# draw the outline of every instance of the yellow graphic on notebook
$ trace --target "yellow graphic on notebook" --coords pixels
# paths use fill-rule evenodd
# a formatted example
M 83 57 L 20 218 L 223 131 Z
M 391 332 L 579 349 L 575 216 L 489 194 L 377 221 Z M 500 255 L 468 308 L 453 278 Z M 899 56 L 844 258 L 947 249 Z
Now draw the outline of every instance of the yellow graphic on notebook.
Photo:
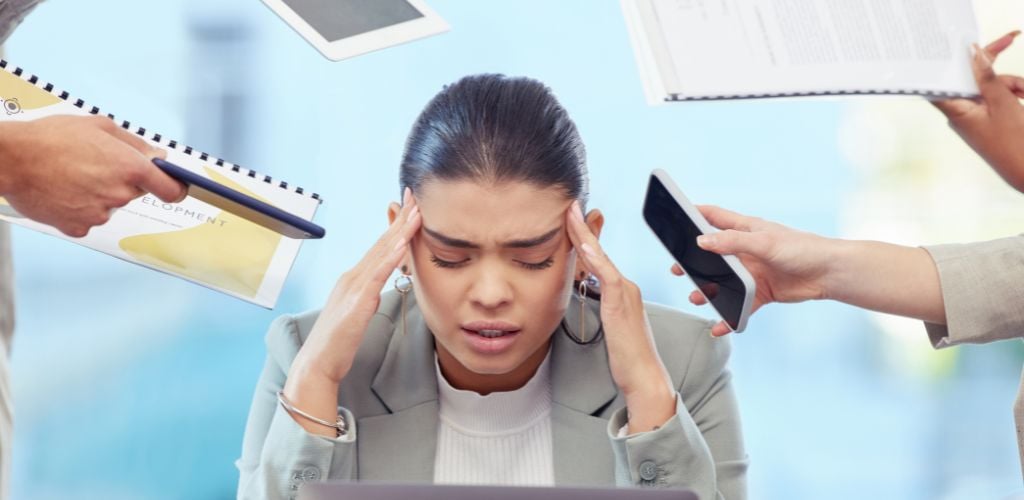
M 249 297 L 255 296 L 263 280 L 272 258 L 282 238 L 280 234 L 225 211 L 216 217 L 219 224 L 201 223 L 195 227 L 178 231 L 132 236 L 120 240 L 119 247 L 137 260 L 194 279 L 202 279 L 212 285 Z M 265 202 L 269 202 L 209 168 L 204 168 L 210 178 L 219 183 Z
M 109 222 L 91 229 L 84 238 L 70 238 L 53 227 L 24 218 L 4 200 L 0 198 L 0 220 L 65 239 L 151 269 L 182 278 L 255 304 L 270 308 L 276 303 L 301 246 L 301 240 L 287 237 L 192 197 L 177 203 L 164 203 L 152 195 L 145 195 L 113 212 Z M 306 220 L 312 219 L 320 203 L 319 196 L 201 152 L 126 121 L 114 120 L 117 125 L 165 151 L 167 161 Z M 71 95 L 0 59 L 0 121 L 28 121 L 56 115 L 105 116 L 113 117 Z
M 0 99 L 3 103 L 4 112 L 8 115 L 50 106 L 61 102 L 60 98 L 34 85 L 7 71 L 0 71 Z

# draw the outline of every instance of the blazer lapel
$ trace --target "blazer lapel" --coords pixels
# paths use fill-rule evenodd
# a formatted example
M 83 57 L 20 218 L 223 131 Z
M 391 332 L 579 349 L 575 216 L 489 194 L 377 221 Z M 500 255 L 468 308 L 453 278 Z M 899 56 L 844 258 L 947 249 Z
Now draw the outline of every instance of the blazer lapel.
M 554 333 L 552 341 L 552 427 L 554 472 L 556 483 L 561 485 L 584 484 L 610 484 L 614 482 L 614 458 L 607 437 L 608 420 L 599 416 L 616 398 L 618 391 L 608 367 L 607 352 L 603 338 L 590 344 L 580 344 L 570 339 L 561 328 Z M 584 309 L 585 339 L 593 339 L 597 335 L 600 322 L 598 304 L 589 299 Z M 575 294 L 569 305 L 563 326 L 573 335 L 580 338 L 580 303 Z
M 439 413 L 433 338 L 423 320 L 411 294 L 407 311 L 408 331 L 403 336 L 400 316 L 397 321 L 381 367 L 371 385 L 373 391 L 391 413 L 358 420 L 357 441 L 361 443 L 373 443 L 373 446 L 359 447 L 359 478 L 365 480 L 419 482 L 429 483 L 433 481 Z

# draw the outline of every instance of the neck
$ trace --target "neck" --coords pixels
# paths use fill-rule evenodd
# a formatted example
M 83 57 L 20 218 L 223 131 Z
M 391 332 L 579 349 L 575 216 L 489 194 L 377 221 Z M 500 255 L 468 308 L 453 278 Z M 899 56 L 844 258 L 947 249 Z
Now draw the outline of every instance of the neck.
M 550 346 L 551 340 L 547 341 L 521 364 L 510 372 L 502 374 L 482 374 L 476 373 L 463 366 L 459 361 L 440 345 L 436 344 L 438 363 L 442 374 L 451 386 L 456 389 L 473 391 L 485 395 L 495 392 L 506 392 L 516 390 L 524 386 L 534 375 L 546 356 Z

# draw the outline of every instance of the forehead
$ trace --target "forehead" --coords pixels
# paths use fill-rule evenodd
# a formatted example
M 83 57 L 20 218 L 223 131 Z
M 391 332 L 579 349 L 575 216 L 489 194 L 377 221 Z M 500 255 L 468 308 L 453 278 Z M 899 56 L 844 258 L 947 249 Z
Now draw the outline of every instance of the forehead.
M 561 188 L 553 187 L 542 188 L 520 181 L 505 181 L 497 183 L 468 180 L 449 181 L 443 180 L 432 180 L 423 184 L 415 194 L 426 227 L 448 236 L 485 244 L 539 236 L 563 224 L 564 213 L 572 201 Z

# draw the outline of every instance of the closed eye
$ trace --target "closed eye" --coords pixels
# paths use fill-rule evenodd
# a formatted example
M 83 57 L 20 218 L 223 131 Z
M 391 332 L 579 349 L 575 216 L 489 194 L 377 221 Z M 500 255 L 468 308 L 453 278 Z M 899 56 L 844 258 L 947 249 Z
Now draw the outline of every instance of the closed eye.
M 469 261 L 469 259 L 464 259 L 460 261 L 449 261 L 438 258 L 436 255 L 432 255 L 430 259 L 437 267 L 444 268 L 456 268 L 460 267 Z
M 539 270 L 546 269 L 552 266 L 554 262 L 553 258 L 549 257 L 549 258 L 541 262 L 537 263 L 523 262 L 519 261 L 518 263 L 523 267 L 527 269 L 534 270 Z

